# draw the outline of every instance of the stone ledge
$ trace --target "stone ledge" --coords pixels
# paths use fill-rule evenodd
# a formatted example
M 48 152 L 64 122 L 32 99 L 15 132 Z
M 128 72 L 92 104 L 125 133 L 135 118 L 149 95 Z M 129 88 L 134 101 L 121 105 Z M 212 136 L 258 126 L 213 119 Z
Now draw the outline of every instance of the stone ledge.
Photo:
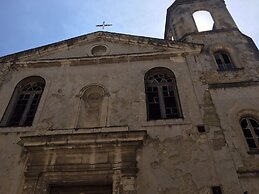
M 95 133 L 99 133 L 114 132 L 118 132 L 129 131 L 129 130 L 128 126 L 111 126 L 109 127 L 103 127 L 87 128 L 83 128 L 65 129 L 54 129 L 46 131 L 42 134 L 40 135 L 48 135 L 65 134 L 78 134 L 85 133 L 83 134 Z
M 151 120 L 143 122 L 142 123 L 142 127 L 152 127 L 165 126 L 178 125 L 176 126 L 185 125 L 192 125 L 192 123 L 189 118 L 179 118 L 175 119 L 167 119 Z
M 253 177 L 257 176 L 255 177 L 259 177 L 259 168 L 258 170 L 244 169 L 243 168 L 238 170 L 237 169 L 237 173 L 239 178 Z
M 106 162 L 108 163 L 98 164 L 100 163 L 90 164 L 85 163 L 83 164 L 76 164 L 50 165 L 47 166 L 43 165 L 30 165 L 25 172 L 26 176 L 30 176 L 44 172 L 59 172 L 59 173 L 63 172 L 67 173 L 72 172 L 85 172 L 87 171 L 90 175 L 91 173 L 95 174 L 111 172 L 115 169 L 119 169 L 123 171 L 130 171 L 136 173 L 137 173 L 137 167 L 136 169 L 137 162 L 121 162 L 118 164 L 110 162 Z
M 218 83 L 208 84 L 210 90 L 211 89 L 226 88 L 242 87 L 256 86 L 259 85 L 259 81 L 242 81 L 244 82 L 239 82 L 223 83 Z
M 55 129 L 57 128 L 51 129 L 43 129 L 39 127 L 35 127 L 31 126 L 27 127 L 2 127 L 4 126 L 0 127 L 0 133 L 24 133 L 34 135 L 42 135 L 61 134 L 68 134 L 87 133 L 95 133 L 108 132 L 125 131 L 129 131 L 128 126 L 114 126 L 106 127 L 86 128 L 73 128 Z
M 250 155 L 258 155 L 259 154 L 259 150 L 257 149 L 253 150 L 249 150 L 247 153 Z
M 27 150 L 35 148 L 44 150 L 49 147 L 50 148 L 56 147 L 59 146 L 65 147 L 70 146 L 81 147 L 85 145 L 85 146 L 102 144 L 123 144 L 121 143 L 130 144 L 142 144 L 142 143 L 145 139 L 147 135 L 147 131 L 121 131 L 117 132 L 113 132 L 93 133 L 88 133 L 66 134 L 60 134 L 28 136 L 22 136 L 21 138 L 20 145 L 24 146 Z

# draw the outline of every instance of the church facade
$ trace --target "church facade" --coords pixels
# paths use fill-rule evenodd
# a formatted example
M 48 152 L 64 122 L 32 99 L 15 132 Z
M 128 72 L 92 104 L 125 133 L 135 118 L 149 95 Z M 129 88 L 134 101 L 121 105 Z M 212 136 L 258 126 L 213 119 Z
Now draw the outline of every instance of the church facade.
M 160 39 L 106 32 L 96 32 L 45 46 L 2 57 L 0 59 L 0 194 L 238 194 L 259 194 L 259 52 L 252 39 L 241 33 L 227 9 L 224 0 L 177 0 L 168 8 L 164 39 Z M 198 11 L 206 11 L 215 22 L 210 30 L 199 31 L 193 16 Z

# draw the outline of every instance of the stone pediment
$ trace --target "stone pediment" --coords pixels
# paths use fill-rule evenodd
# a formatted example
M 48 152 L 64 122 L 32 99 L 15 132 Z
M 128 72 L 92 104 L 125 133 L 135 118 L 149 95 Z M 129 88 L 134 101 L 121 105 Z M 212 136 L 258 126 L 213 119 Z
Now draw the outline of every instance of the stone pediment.
M 178 42 L 172 41 L 168 41 L 161 39 L 152 38 L 137 36 L 121 34 L 106 32 L 94 32 L 96 33 L 89 34 L 66 40 L 41 47 L 33 49 L 10 55 L 0 58 L 0 62 L 23 61 L 38 61 L 51 60 L 74 59 L 103 57 L 106 57 L 132 55 L 142 55 L 148 54 L 148 55 L 157 53 L 164 54 L 173 53 L 177 54 L 200 52 L 202 45 L 187 43 Z

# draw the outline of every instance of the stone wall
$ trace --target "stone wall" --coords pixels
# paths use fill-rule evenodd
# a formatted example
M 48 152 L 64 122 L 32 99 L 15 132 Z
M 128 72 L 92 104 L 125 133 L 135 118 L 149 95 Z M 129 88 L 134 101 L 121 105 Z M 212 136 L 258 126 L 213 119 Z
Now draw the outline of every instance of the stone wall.
M 231 21 L 218 20 L 217 26 L 221 23 L 234 28 L 208 32 L 187 34 L 182 40 L 186 43 L 120 35 L 98 33 L 43 48 L 33 50 L 20 54 L 0 59 L 0 119 L 4 115 L 16 85 L 23 79 L 30 76 L 40 76 L 47 82 L 31 127 L 0 127 L 0 193 L 9 194 L 49 193 L 50 184 L 109 184 L 113 189 L 113 194 L 123 193 L 128 194 L 208 194 L 212 193 L 211 187 L 216 186 L 221 188 L 226 194 L 247 193 L 259 193 L 258 180 L 259 161 L 258 152 L 251 152 L 247 145 L 239 123 L 241 118 L 245 116 L 259 117 L 259 72 L 258 51 L 247 37 L 241 34 Z M 169 69 L 175 74 L 183 118 L 148 121 L 144 79 L 146 72 L 155 67 L 164 67 Z M 236 67 L 234 71 L 219 72 L 213 53 L 218 49 L 224 49 L 228 51 Z M 109 49 L 100 56 L 95 56 L 89 50 L 100 43 Z M 186 4 L 174 14 L 182 14 Z M 187 30 L 181 25 L 181 34 Z M 95 118 L 87 116 L 94 112 Z M 84 122 L 85 116 L 89 122 Z M 204 131 L 198 131 L 199 126 Z M 229 16 L 225 12 L 222 16 Z

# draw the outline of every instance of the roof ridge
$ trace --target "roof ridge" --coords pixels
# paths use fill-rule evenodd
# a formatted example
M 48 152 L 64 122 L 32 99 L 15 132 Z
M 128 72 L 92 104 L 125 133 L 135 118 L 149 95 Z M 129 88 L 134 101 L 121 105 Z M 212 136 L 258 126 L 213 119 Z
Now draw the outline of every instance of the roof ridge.
M 43 52 L 50 51 L 57 49 L 57 48 L 70 47 L 74 45 L 83 41 L 89 41 L 96 40 L 102 38 L 106 39 L 107 40 L 114 39 L 118 41 L 123 41 L 129 43 L 145 44 L 150 44 L 158 46 L 167 46 L 172 47 L 173 44 L 193 44 L 191 43 L 182 42 L 176 41 L 172 41 L 159 38 L 149 37 L 142 36 L 136 35 L 125 34 L 112 32 L 102 31 L 98 31 L 82 35 L 64 40 L 63 40 L 45 45 L 38 47 L 22 51 L 8 55 L 0 57 L 0 62 L 5 62 L 9 61 L 10 62 L 29 57 L 36 54 L 42 54 Z

